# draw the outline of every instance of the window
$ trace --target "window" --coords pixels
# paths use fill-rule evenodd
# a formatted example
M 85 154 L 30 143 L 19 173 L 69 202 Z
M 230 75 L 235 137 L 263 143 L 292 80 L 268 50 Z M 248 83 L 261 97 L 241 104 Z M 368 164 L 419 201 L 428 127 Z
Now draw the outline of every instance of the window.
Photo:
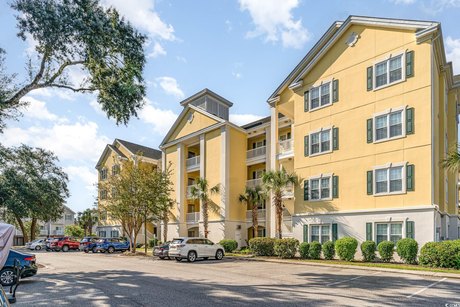
M 375 88 L 383 87 L 383 86 L 387 85 L 403 80 L 403 54 L 399 54 L 401 55 L 396 56 L 384 61 L 375 64 L 375 78 L 374 80 Z
M 103 188 L 100 192 L 100 199 L 103 200 L 107 199 L 107 191 L 104 189 Z
M 111 237 L 116 238 L 120 237 L 119 236 L 119 231 L 117 230 L 112 230 L 111 233 Z
M 112 175 L 116 175 L 119 174 L 120 168 L 120 166 L 118 165 L 113 165 L 112 168 Z
M 311 242 L 318 241 L 316 242 L 324 243 L 330 240 L 330 225 L 315 225 L 311 226 Z
M 106 237 L 106 231 L 99 231 L 99 237 Z
M 403 136 L 403 110 L 398 110 L 400 111 L 393 112 L 375 117 L 375 141 L 390 139 L 398 137 Z
M 327 129 L 316 133 L 311 134 L 310 151 L 310 155 L 311 155 L 328 152 L 331 150 L 331 129 Z
M 68 215 L 66 213 L 65 217 L 65 220 L 68 221 L 73 221 L 73 215 Z
M 376 225 L 376 244 L 378 245 L 380 242 L 385 241 L 391 241 L 395 243 L 401 239 L 402 239 L 402 223 L 379 223 L 377 224 Z
M 331 178 L 330 176 L 328 177 L 324 177 L 320 178 L 310 179 L 310 186 L 311 200 L 317 200 L 330 199 L 331 197 Z
M 375 187 L 375 194 L 384 194 L 401 193 L 405 191 L 405 187 L 403 184 L 404 170 L 404 166 L 394 166 L 396 167 L 383 168 L 374 170 L 375 176 L 374 175 L 375 181 L 374 183 Z
M 331 91 L 331 83 L 333 82 L 328 82 L 319 86 L 311 88 L 310 93 L 310 110 L 312 110 L 331 104 L 331 99 L 330 95 Z
M 107 173 L 108 173 L 106 168 L 105 168 L 101 170 L 100 171 L 100 179 L 102 180 L 106 180 L 107 178 Z
M 101 211 L 100 214 L 100 220 L 104 220 L 103 221 L 107 220 L 107 211 Z

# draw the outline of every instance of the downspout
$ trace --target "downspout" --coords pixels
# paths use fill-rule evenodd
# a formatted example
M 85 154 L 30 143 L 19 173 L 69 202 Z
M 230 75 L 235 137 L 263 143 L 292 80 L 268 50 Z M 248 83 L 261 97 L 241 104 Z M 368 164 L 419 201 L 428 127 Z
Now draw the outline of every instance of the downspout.
M 434 51 L 434 43 L 437 38 L 436 36 L 431 42 L 431 202 L 433 207 L 435 202 L 434 196 L 435 188 L 434 189 L 435 183 L 435 170 L 434 166 L 435 162 L 435 148 L 434 144 L 435 140 L 434 135 L 434 115 L 435 117 L 434 110 L 435 110 L 434 105 L 435 98 L 434 87 L 434 73 L 435 69 L 434 56 L 435 56 Z M 437 240 L 436 239 L 436 210 L 435 208 L 433 218 L 433 241 Z

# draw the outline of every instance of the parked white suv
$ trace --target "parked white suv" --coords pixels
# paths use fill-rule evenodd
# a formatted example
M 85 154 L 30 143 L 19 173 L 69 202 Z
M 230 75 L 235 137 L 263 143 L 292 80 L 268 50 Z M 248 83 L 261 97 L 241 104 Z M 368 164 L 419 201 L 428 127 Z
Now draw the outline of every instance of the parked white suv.
M 208 239 L 204 238 L 194 237 L 184 237 L 182 238 L 176 238 L 171 242 L 168 253 L 169 257 L 174 257 L 177 261 L 181 261 L 182 259 L 186 259 L 190 262 L 194 262 L 198 258 L 208 259 L 210 256 L 220 261 L 224 256 L 224 248 L 220 245 L 214 243 Z

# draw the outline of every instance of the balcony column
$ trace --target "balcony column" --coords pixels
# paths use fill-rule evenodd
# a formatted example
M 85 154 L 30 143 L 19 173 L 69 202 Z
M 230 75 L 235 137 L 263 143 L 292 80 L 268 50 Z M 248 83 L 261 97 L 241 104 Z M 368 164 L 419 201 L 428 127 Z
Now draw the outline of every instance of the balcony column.
M 186 212 L 184 195 L 185 193 L 185 182 L 184 178 L 185 171 L 184 173 L 185 167 L 185 149 L 183 144 L 179 143 L 177 146 L 177 155 L 178 159 L 177 164 L 177 182 L 176 199 L 178 206 L 178 211 L 179 235 L 181 235 L 181 225 L 185 220 L 185 216 Z
M 229 185 L 229 175 L 230 177 L 229 168 L 230 158 L 229 151 L 229 141 L 230 141 L 228 128 L 226 125 L 221 128 L 221 164 L 220 168 L 221 172 L 221 178 L 220 182 L 221 186 L 221 202 L 220 206 L 221 210 L 221 214 L 224 218 L 224 220 L 230 219 L 229 212 L 229 195 L 228 191 Z
M 277 158 L 278 148 L 278 134 L 279 130 L 278 123 L 279 123 L 278 116 L 279 113 L 276 104 L 271 108 L 270 134 L 270 158 L 269 171 L 276 171 L 278 168 L 278 162 Z M 273 193 L 270 193 L 269 198 L 271 198 L 267 201 L 268 205 L 266 208 L 268 219 L 266 223 L 267 229 L 268 231 L 267 236 L 271 237 L 275 237 L 276 233 L 276 215 L 273 205 L 272 201 L 273 197 Z
M 162 171 L 165 171 L 167 167 L 166 162 L 166 155 L 163 149 L 162 153 L 161 168 Z
M 201 134 L 200 137 L 200 177 L 202 178 L 206 178 L 206 168 L 205 164 L 206 158 L 206 141 L 205 134 Z M 200 208 L 199 209 L 199 222 L 203 223 L 202 222 L 203 220 L 202 209 L 201 211 L 202 206 L 202 202 L 200 199 L 199 204 Z

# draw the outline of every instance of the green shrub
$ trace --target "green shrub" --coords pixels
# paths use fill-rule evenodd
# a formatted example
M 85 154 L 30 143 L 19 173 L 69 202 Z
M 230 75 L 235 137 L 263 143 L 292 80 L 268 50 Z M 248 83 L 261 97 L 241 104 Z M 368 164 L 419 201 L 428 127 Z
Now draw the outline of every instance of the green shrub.
M 309 250 L 310 244 L 308 242 L 304 242 L 300 244 L 299 249 L 300 257 L 303 259 L 308 259 L 309 255 Z
M 460 269 L 460 240 L 453 240 L 455 241 L 432 242 L 428 242 L 422 247 L 420 251 L 419 262 L 421 265 L 433 267 L 451 268 Z
M 395 244 L 391 241 L 383 241 L 378 244 L 377 248 L 380 255 L 381 260 L 385 262 L 390 262 L 393 258 Z
M 249 240 L 249 245 L 254 255 L 259 256 L 273 256 L 274 254 L 274 245 L 275 239 L 273 238 L 269 238 L 257 237 Z
M 326 241 L 322 246 L 322 250 L 324 258 L 328 260 L 332 260 L 334 258 L 335 254 L 335 250 L 334 243 L 331 241 Z
M 396 249 L 397 253 L 402 260 L 406 263 L 409 264 L 415 264 L 416 262 L 417 255 L 418 251 L 418 243 L 413 239 L 409 238 L 405 238 L 398 241 L 396 245 Z
M 153 238 L 148 241 L 148 246 L 151 248 L 155 246 L 158 246 L 159 244 L 159 240 L 157 238 Z
M 321 253 L 321 245 L 319 242 L 315 241 L 310 243 L 309 252 L 309 258 L 312 259 L 320 259 Z
M 223 239 L 225 240 L 221 240 L 219 243 L 224 249 L 226 253 L 231 253 L 237 249 L 238 248 L 238 244 L 236 240 L 228 239 Z
M 352 261 L 354 258 L 358 244 L 357 240 L 351 237 L 345 237 L 338 239 L 335 243 L 335 249 L 337 254 L 341 260 L 350 261 Z
M 373 241 L 370 240 L 362 242 L 361 246 L 361 250 L 363 258 L 363 261 L 367 262 L 371 262 L 375 260 L 376 254 L 375 256 L 376 248 L 376 243 Z
M 282 239 L 277 239 L 274 244 L 274 254 L 279 257 L 282 258 L 294 258 L 297 251 L 298 245 L 299 247 L 299 242 L 297 239 L 291 238 L 284 238 Z

